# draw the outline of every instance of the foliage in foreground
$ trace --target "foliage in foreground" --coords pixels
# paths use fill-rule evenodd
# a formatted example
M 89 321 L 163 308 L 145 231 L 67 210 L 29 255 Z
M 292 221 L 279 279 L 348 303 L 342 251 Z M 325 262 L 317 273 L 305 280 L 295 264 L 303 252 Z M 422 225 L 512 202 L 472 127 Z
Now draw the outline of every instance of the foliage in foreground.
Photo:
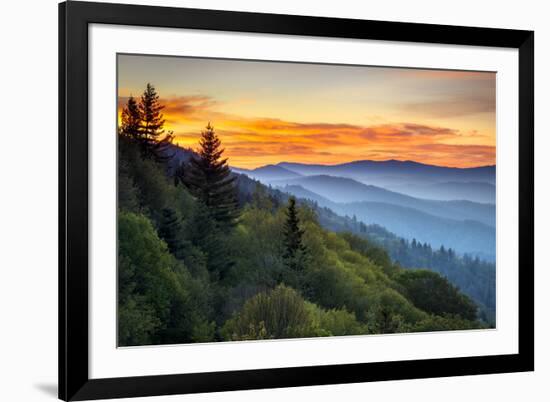
M 354 314 L 343 310 L 324 310 L 311 303 L 304 300 L 296 290 L 281 284 L 271 291 L 260 293 L 246 301 L 242 309 L 224 324 L 223 330 L 224 339 L 233 340 L 272 339 L 323 336 L 348 335 L 354 335 L 366 332 L 366 328 L 357 321 Z

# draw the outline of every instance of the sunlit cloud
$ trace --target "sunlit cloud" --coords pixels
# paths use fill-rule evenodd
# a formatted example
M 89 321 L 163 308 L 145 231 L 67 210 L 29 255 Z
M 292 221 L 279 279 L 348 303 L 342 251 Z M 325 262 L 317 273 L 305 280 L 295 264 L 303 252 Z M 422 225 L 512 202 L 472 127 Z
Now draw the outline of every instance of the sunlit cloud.
M 224 113 L 217 110 L 224 105 L 209 96 L 193 95 L 161 99 L 161 103 L 165 105 L 163 112 L 166 120 L 167 128 L 174 131 L 176 142 L 189 147 L 196 147 L 201 131 L 207 122 L 211 122 L 222 140 L 226 155 L 230 158 L 230 163 L 235 166 L 251 168 L 266 164 L 284 161 L 296 161 L 314 163 L 339 163 L 362 159 L 383 160 L 388 159 L 411 160 L 442 165 L 464 167 L 495 164 L 495 146 L 454 144 L 464 135 L 472 137 L 480 134 L 476 132 L 462 133 L 456 129 L 409 122 L 363 126 L 344 123 L 307 123 L 287 121 L 280 119 L 243 117 Z M 118 106 L 123 106 L 125 98 Z
M 230 165 L 251 168 L 283 161 L 332 164 L 364 159 L 380 160 L 395 159 L 458 167 L 493 165 L 496 159 L 495 145 L 496 83 L 494 73 L 390 68 L 348 68 L 309 66 L 269 63 L 223 62 L 223 66 L 211 60 L 169 58 L 158 61 L 161 73 L 157 73 L 153 61 L 143 64 L 127 61 L 126 72 L 121 70 L 118 105 L 119 114 L 131 93 L 138 99 L 144 82 L 150 81 L 157 86 L 161 99 L 166 129 L 173 131 L 176 143 L 196 149 L 202 129 L 210 122 L 220 137 Z
M 459 135 L 458 130 L 442 127 L 435 127 L 426 125 L 411 123 L 403 123 L 399 124 L 388 124 L 371 126 L 362 129 L 361 135 L 365 138 L 371 140 L 376 140 L 388 142 L 401 142 L 405 141 L 412 142 L 417 142 L 421 139 L 430 140 L 455 137 Z
M 212 98 L 204 95 L 192 95 L 190 96 L 182 96 L 164 99 L 162 99 L 162 102 L 165 107 L 163 111 L 165 115 L 170 116 L 175 115 L 176 118 L 180 118 L 183 116 L 201 116 L 206 111 L 210 111 L 219 103 Z

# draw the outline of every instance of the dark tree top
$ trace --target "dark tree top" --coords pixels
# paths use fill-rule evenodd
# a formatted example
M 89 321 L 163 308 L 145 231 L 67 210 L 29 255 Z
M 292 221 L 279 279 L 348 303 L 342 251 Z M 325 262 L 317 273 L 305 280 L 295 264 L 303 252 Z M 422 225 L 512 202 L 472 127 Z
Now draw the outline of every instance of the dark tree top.
M 214 219 L 223 226 L 233 226 L 238 215 L 237 206 L 237 199 L 235 185 L 236 176 L 232 175 L 227 162 L 227 158 L 222 157 L 224 150 L 221 146 L 221 142 L 212 125 L 209 122 L 206 128 L 202 133 L 199 145 L 198 155 L 191 158 L 188 168 L 184 170 L 184 180 L 186 185 L 194 195 L 198 198 L 209 208 Z
M 303 260 L 305 256 L 306 248 L 302 240 L 304 234 L 304 230 L 300 228 L 300 221 L 297 212 L 295 197 L 290 197 L 286 213 L 287 218 L 284 225 L 284 243 L 285 249 L 283 257 L 287 266 L 292 269 L 297 270 L 301 269 L 304 261 Z

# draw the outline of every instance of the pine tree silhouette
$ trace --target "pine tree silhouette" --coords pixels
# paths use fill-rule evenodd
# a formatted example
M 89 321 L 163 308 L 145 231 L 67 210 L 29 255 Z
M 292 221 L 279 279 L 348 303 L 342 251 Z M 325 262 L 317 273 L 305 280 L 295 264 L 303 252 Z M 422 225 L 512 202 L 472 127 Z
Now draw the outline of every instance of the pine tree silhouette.
M 168 145 L 172 143 L 173 137 L 173 132 L 165 133 L 164 127 L 165 119 L 161 112 L 164 106 L 160 104 L 159 97 L 153 85 L 148 83 L 146 88 L 141 97 L 139 108 L 140 117 L 139 138 L 140 149 L 143 157 L 155 160 L 159 162 L 165 162 L 171 158 L 166 153 Z
M 212 126 L 210 122 L 202 133 L 199 145 L 198 156 L 192 157 L 184 172 L 183 181 L 190 191 L 208 208 L 213 219 L 217 222 L 221 229 L 227 229 L 234 226 L 238 213 L 238 207 L 235 184 L 236 176 L 232 176 L 226 158 L 222 158 L 224 150 L 221 146 L 221 142 Z
M 119 129 L 119 133 L 123 136 L 135 141 L 139 140 L 141 120 L 141 116 L 138 104 L 133 96 L 130 96 L 125 107 L 124 108 L 121 115 L 121 124 Z

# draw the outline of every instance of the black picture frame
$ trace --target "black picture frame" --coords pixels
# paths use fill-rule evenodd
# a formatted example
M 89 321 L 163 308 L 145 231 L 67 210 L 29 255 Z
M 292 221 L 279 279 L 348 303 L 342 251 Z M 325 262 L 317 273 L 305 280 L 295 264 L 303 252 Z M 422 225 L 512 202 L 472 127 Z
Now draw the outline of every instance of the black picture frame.
M 59 5 L 59 398 L 65 400 L 82 400 L 283 387 L 511 372 L 534 371 L 534 32 L 530 31 L 329 18 L 222 11 L 70 1 Z M 519 342 L 517 354 L 304 367 L 98 379 L 89 379 L 88 268 L 89 254 L 88 231 L 88 27 L 91 23 L 258 33 L 347 38 L 513 48 L 519 50 L 519 150 Z

